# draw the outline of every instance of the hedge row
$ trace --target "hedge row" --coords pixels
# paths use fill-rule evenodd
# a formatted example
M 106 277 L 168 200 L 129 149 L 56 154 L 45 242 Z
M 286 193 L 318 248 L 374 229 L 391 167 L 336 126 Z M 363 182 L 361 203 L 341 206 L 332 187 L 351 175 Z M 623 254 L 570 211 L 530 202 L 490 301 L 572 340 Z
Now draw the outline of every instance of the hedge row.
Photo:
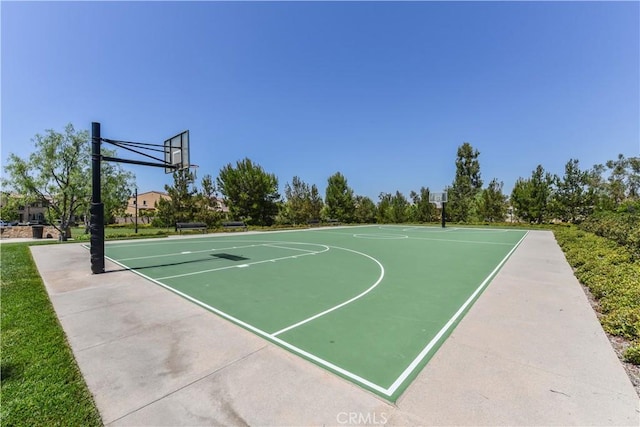
M 600 320 L 605 330 L 612 335 L 619 336 L 631 341 L 632 345 L 624 353 L 625 360 L 640 366 L 640 263 L 625 246 L 621 246 L 614 241 L 573 227 L 562 227 L 554 230 L 556 238 L 566 255 L 568 262 L 573 266 L 575 274 L 579 281 L 585 285 L 599 302 Z
M 602 237 L 612 240 L 628 249 L 635 260 L 640 260 L 640 202 L 624 204 L 618 212 L 603 212 L 595 214 L 587 219 L 581 224 L 581 228 Z

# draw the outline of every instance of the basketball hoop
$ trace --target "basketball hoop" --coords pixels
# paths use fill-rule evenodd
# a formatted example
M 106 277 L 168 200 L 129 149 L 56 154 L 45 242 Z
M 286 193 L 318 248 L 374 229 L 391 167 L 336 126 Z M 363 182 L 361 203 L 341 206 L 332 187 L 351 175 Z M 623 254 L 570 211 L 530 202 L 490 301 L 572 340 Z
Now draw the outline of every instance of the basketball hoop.
M 434 204 L 437 209 L 441 210 L 441 220 L 443 229 L 445 226 L 445 210 L 444 205 L 448 200 L 447 192 L 431 193 L 429 195 L 429 202 Z
M 164 145 L 165 163 L 168 165 L 165 169 L 165 173 L 169 174 L 175 172 L 176 170 L 187 169 L 191 167 L 189 160 L 189 131 L 186 130 L 164 141 Z
M 435 204 L 438 208 L 442 208 L 442 203 L 446 203 L 447 201 L 447 192 L 440 192 L 438 193 L 430 193 L 429 196 L 429 202 Z

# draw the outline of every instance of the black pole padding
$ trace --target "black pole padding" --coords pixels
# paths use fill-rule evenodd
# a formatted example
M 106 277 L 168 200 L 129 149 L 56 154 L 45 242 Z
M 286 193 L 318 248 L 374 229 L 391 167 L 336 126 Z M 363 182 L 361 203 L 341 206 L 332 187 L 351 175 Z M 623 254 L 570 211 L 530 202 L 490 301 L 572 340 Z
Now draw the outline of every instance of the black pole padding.
M 90 232 L 91 230 L 90 242 L 91 270 L 93 274 L 105 273 L 104 242 L 104 205 L 101 203 L 91 203 L 90 210 Z
M 442 217 L 441 222 L 442 228 L 445 228 L 445 208 L 446 202 L 443 202 L 442 205 Z
M 101 200 L 101 138 L 100 123 L 92 122 L 92 196 L 90 208 L 90 243 L 91 269 L 92 273 L 97 274 L 104 273 L 105 269 L 104 250 L 104 206 Z

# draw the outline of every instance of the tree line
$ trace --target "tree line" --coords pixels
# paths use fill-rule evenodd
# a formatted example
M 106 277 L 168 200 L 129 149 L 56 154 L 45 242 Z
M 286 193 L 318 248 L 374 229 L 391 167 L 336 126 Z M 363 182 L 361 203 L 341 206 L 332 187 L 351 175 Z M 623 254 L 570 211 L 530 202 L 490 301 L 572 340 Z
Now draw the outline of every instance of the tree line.
M 193 217 L 213 225 L 224 217 L 220 212 L 201 211 L 203 206 L 211 210 L 212 203 L 202 202 L 219 191 L 221 198 L 229 208 L 229 217 L 255 225 L 291 225 L 304 224 L 313 219 L 334 219 L 347 223 L 421 223 L 438 221 L 442 211 L 429 202 L 430 189 L 422 186 L 418 192 L 412 190 L 408 198 L 399 191 L 392 193 L 380 193 L 377 202 L 365 196 L 356 195 L 344 175 L 338 172 L 328 178 L 323 200 L 315 184 L 309 185 L 298 175 L 285 184 L 283 199 L 278 192 L 278 180 L 275 174 L 269 173 L 246 157 L 234 165 L 230 163 L 223 167 L 216 179 L 217 187 L 205 197 L 194 186 L 188 191 L 185 182 L 193 182 L 193 177 L 187 170 L 174 174 L 175 185 L 165 187 L 174 202 L 162 202 L 157 209 L 166 224 L 189 218 L 182 216 L 184 212 L 193 212 Z M 614 210 L 626 203 L 638 202 L 640 189 L 640 157 L 626 158 L 621 154 L 615 159 L 582 171 L 578 159 L 571 159 L 567 162 L 563 176 L 552 175 L 539 164 L 529 178 L 519 178 L 510 195 L 503 194 L 503 183 L 494 177 L 484 188 L 480 170 L 479 151 L 466 142 L 458 148 L 455 161 L 456 173 L 452 184 L 446 188 L 448 199 L 445 211 L 446 219 L 451 222 L 464 223 L 518 221 L 537 224 L 554 220 L 574 223 L 582 221 L 594 212 Z M 203 187 L 211 188 L 212 178 L 207 174 L 203 180 Z
M 429 201 L 430 189 L 424 186 L 417 191 L 411 191 L 408 198 L 401 192 L 379 194 L 377 201 L 355 193 L 344 176 L 339 171 L 328 177 L 324 197 L 315 184 L 309 184 L 297 175 L 284 185 L 284 195 L 279 194 L 279 178 L 247 158 L 222 167 L 217 177 L 206 174 L 197 186 L 195 175 L 187 169 L 173 173 L 173 184 L 164 186 L 170 198 L 159 201 L 152 222 L 160 226 L 173 226 L 177 222 L 200 221 L 212 227 L 226 220 L 240 220 L 259 226 L 307 224 L 311 220 L 335 220 L 345 223 L 422 223 L 438 221 L 442 211 Z M 479 157 L 481 153 L 466 141 L 458 148 L 455 160 L 456 171 L 451 185 L 447 186 L 448 200 L 445 211 L 446 221 L 462 223 L 517 221 L 540 223 L 551 221 L 579 222 L 595 212 L 617 209 L 630 202 L 637 203 L 640 191 L 640 157 L 625 158 L 621 153 L 617 159 L 582 170 L 578 159 L 569 159 L 562 176 L 552 175 L 539 165 L 532 171 L 530 177 L 518 179 L 510 195 L 503 194 L 503 182 L 494 177 L 485 188 L 482 178 Z M 32 200 L 48 200 L 49 220 L 57 219 L 63 231 L 74 218 L 86 216 L 90 200 L 90 157 L 89 136 L 87 131 L 76 132 L 70 124 L 62 134 L 49 129 L 45 135 L 35 135 L 35 151 L 26 160 L 11 154 L 5 167 L 8 178 L 2 184 Z M 107 222 L 123 214 L 136 178 L 118 165 L 102 162 L 103 197 Z M 1 218 L 9 220 L 10 213 L 5 202 Z M 221 202 L 228 210 L 221 209 Z

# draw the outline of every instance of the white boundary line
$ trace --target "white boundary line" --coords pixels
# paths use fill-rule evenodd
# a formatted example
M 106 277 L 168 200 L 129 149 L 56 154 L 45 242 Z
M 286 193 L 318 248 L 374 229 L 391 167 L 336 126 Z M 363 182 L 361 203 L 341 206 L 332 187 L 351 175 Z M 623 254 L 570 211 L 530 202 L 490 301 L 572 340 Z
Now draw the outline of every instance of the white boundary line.
M 104 257 L 118 265 L 148 280 L 173 292 L 190 301 L 215 313 L 249 330 L 274 342 L 290 350 L 316 362 L 322 365 L 382 394 L 387 395 L 384 388 L 364 378 L 306 351 L 295 346 L 281 339 L 237 318 L 226 313 L 157 280 L 135 270 L 133 270 L 117 261 L 106 256 Z
M 441 329 L 435 337 L 431 340 L 411 363 L 388 389 L 386 389 L 390 397 L 413 372 L 431 350 L 434 346 L 451 327 L 473 301 L 476 297 L 495 275 L 528 234 L 528 230 L 525 234 L 507 254 L 502 260 L 477 288 L 458 310 Z
M 290 350 L 311 360 L 386 396 L 392 396 L 414 371 L 432 349 L 462 314 L 494 276 L 527 236 L 529 232 L 528 229 L 522 237 L 456 312 L 443 327 L 393 383 L 390 387 L 385 388 L 340 367 L 319 357 L 305 351 L 275 336 L 300 325 L 298 323 L 273 334 L 268 333 L 260 329 L 171 287 L 138 271 L 134 270 L 119 262 L 106 256 L 105 257 L 116 264 L 193 302 L 233 322 Z M 326 311 L 303 321 L 305 323 L 326 314 Z M 383 268 L 379 262 L 366 254 L 362 254 L 374 260 Z M 370 291 L 373 287 L 364 292 L 359 297 Z M 334 309 L 347 305 L 343 303 Z M 343 249 L 356 252 L 348 249 L 335 247 L 337 249 Z M 382 280 L 380 278 L 375 287 Z

